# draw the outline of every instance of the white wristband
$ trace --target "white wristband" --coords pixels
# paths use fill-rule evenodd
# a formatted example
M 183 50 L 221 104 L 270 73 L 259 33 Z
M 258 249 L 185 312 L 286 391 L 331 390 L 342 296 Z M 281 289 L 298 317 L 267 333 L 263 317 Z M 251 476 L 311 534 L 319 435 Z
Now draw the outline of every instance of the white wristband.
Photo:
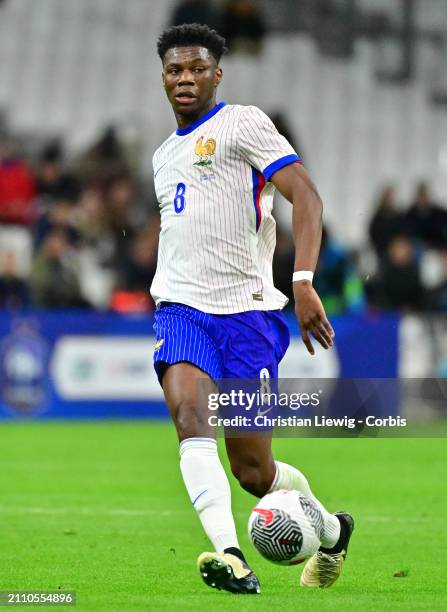
M 313 276 L 314 276 L 312 271 L 297 271 L 293 273 L 292 281 L 294 282 L 298 281 L 307 280 L 311 282 L 312 284 Z

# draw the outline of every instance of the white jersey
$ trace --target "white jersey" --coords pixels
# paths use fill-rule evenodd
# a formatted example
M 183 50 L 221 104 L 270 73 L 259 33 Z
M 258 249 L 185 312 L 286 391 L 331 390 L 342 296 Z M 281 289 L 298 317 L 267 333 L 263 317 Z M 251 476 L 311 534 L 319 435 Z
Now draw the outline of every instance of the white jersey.
M 283 309 L 288 299 L 273 285 L 272 262 L 276 241 L 276 225 L 272 213 L 274 186 L 268 180 L 280 168 L 301 160 L 286 139 L 280 135 L 269 118 L 255 106 L 226 105 L 221 103 L 188 127 L 176 131 L 156 151 L 153 158 L 155 188 L 161 211 L 161 225 L 157 269 L 151 288 L 151 294 L 157 304 L 164 301 L 182 303 L 208 313 L 225 314 L 256 310 Z

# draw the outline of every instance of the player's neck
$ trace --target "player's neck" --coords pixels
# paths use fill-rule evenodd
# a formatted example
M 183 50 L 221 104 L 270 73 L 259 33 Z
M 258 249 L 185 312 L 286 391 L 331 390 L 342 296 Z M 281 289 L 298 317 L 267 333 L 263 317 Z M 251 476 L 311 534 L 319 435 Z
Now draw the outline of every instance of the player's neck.
M 177 124 L 179 129 L 185 129 L 205 115 L 216 106 L 216 99 L 214 96 L 207 105 L 195 114 L 191 115 L 185 116 L 175 113 Z

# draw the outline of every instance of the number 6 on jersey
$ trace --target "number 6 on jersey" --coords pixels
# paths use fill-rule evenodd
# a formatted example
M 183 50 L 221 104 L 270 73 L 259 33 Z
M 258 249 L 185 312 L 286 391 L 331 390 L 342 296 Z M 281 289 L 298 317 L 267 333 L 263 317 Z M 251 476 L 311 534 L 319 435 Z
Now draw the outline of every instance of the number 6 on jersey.
M 181 213 L 185 207 L 185 196 L 186 188 L 185 184 L 180 182 L 177 185 L 176 191 L 174 199 L 174 209 L 177 214 Z

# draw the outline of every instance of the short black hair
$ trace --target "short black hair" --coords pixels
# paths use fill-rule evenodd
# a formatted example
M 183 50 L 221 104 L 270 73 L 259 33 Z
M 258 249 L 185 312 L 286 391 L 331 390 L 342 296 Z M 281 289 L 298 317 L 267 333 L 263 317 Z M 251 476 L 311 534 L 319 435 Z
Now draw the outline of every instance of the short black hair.
M 169 27 L 160 36 L 157 43 L 157 47 L 158 53 L 162 61 L 166 53 L 170 48 L 177 47 L 203 47 L 207 49 L 215 59 L 218 64 L 222 55 L 227 51 L 225 39 L 214 30 L 206 25 L 195 23 Z

